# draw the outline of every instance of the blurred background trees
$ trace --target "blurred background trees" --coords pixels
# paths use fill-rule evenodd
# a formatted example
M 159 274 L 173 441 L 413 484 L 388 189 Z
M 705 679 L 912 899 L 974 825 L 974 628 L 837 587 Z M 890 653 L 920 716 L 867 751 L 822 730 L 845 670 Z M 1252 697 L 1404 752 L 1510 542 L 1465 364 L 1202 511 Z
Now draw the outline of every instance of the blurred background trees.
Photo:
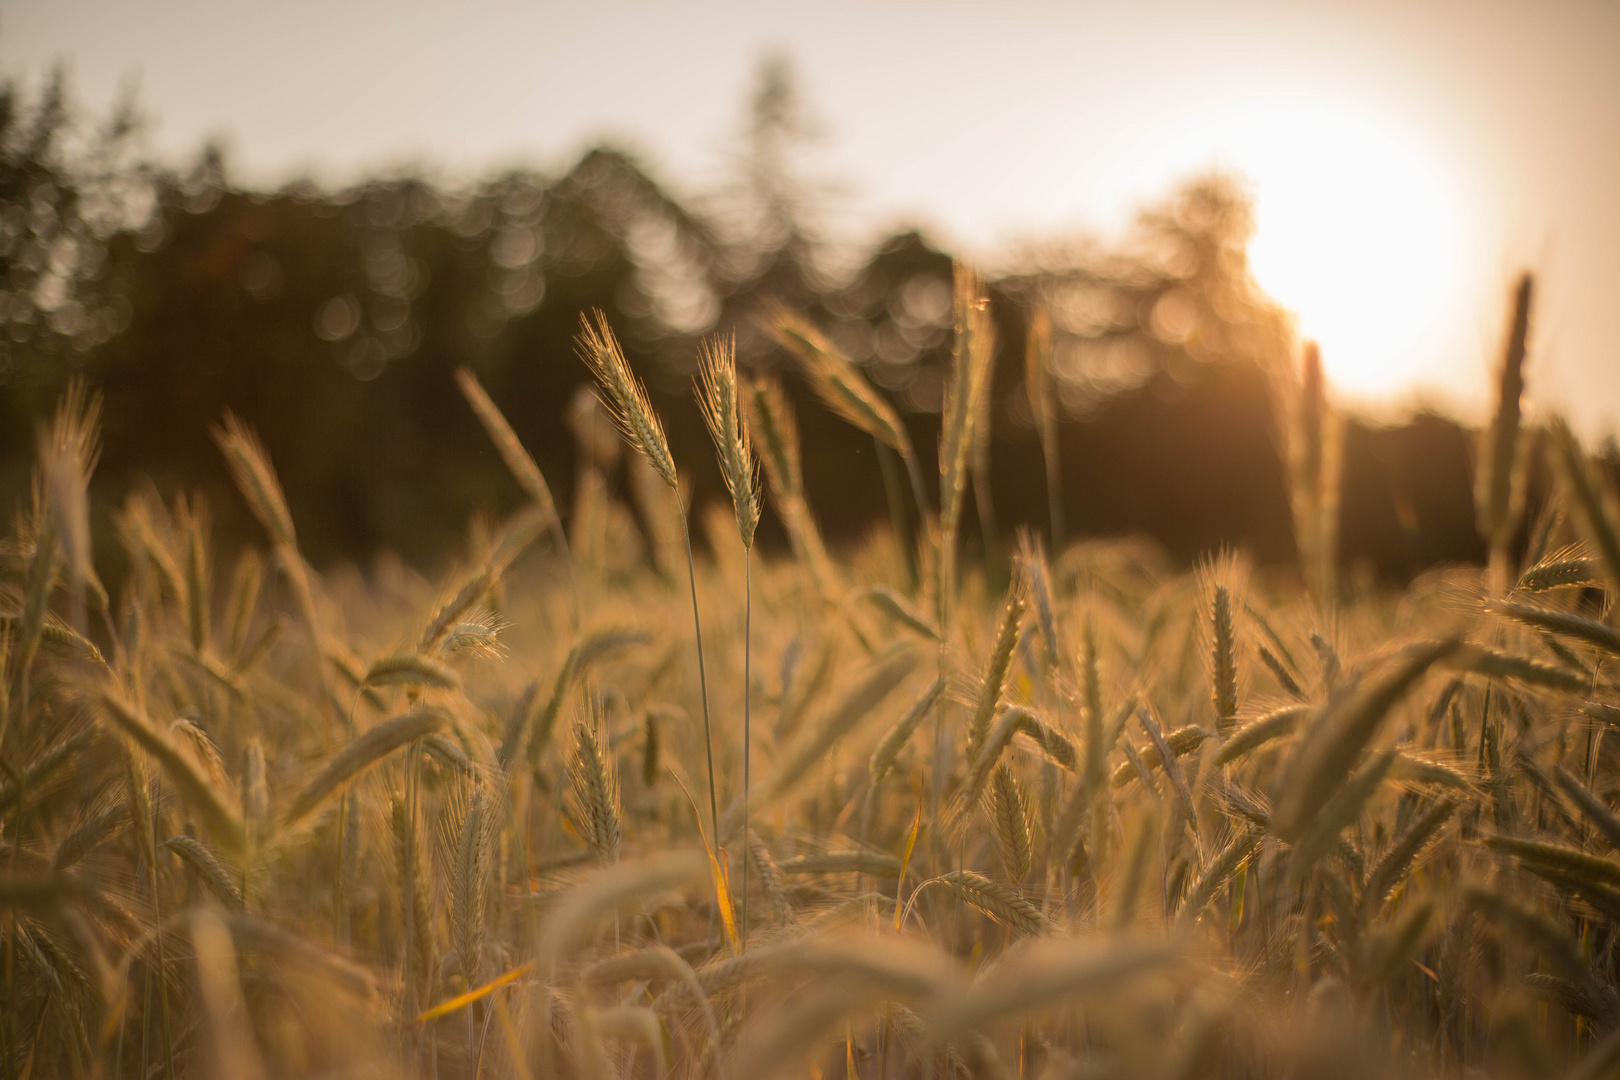
M 759 371 L 790 365 L 755 322 L 767 300 L 779 300 L 817 323 L 897 405 L 925 459 L 934 452 L 950 334 L 950 257 L 921 233 L 900 230 L 836 273 L 816 231 L 819 190 L 802 177 L 815 126 L 794 88 L 791 67 L 781 57 L 766 60 L 745 122 L 732 185 L 684 205 L 625 151 L 598 146 L 557 176 L 518 171 L 455 187 L 399 174 L 332 191 L 304 182 L 259 192 L 232 183 L 223 154 L 210 149 L 186 170 L 160 170 L 139 159 L 135 111 L 126 105 L 101 122 L 75 113 L 59 76 L 32 93 L 10 84 L 0 90 L 0 506 L 24 505 L 36 422 L 73 376 L 83 377 L 106 398 L 105 454 L 97 482 L 112 502 L 135 483 L 213 491 L 220 531 L 244 527 L 209 432 L 227 409 L 259 430 L 283 478 L 306 550 L 318 561 L 364 560 L 386 547 L 425 567 L 447 558 L 473 512 L 513 506 L 520 497 L 451 381 L 458 365 L 473 367 L 569 507 L 578 453 L 566 416 L 587 375 L 571 345 L 582 311 L 603 308 L 650 387 L 699 502 L 721 491 L 689 387 L 699 335 L 735 333 L 741 364 Z M 1232 179 L 1196 178 L 1141 215 L 1132 237 L 1117 246 L 1057 242 L 1010 257 L 991 285 L 1001 347 L 993 385 L 990 457 L 1000 530 L 1048 520 L 1041 456 L 1023 382 L 1025 327 L 1035 304 L 1050 309 L 1069 536 L 1147 532 L 1182 560 L 1234 543 L 1273 563 L 1293 558 L 1271 386 L 1298 349 L 1289 319 L 1257 290 L 1246 267 L 1250 206 Z M 1394 429 L 1351 423 L 1346 443 L 1343 556 L 1390 578 L 1482 554 L 1473 529 L 1468 436 L 1454 421 L 1426 414 Z M 806 447 L 806 489 L 830 538 L 849 541 L 888 518 L 871 442 L 823 411 L 790 376 Z

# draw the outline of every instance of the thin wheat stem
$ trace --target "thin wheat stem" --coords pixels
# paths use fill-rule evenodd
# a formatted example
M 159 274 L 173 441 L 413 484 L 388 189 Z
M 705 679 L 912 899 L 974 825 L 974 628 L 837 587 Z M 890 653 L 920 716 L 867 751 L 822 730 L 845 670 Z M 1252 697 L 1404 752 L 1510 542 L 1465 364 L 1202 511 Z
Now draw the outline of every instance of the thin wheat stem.
M 154 919 L 154 943 L 157 972 L 157 990 L 159 998 L 165 1073 L 165 1080 L 174 1080 L 174 1064 L 168 1000 L 165 983 L 165 960 L 163 936 L 163 919 L 161 909 L 158 870 L 155 859 L 150 866 L 153 893 L 152 900 Z M 154 801 L 147 823 L 150 834 L 150 846 L 152 851 L 157 851 L 157 806 Z
M 686 510 L 682 504 L 680 516 L 689 574 L 689 578 L 704 721 L 704 734 L 709 796 L 711 807 L 711 829 L 715 844 L 719 845 L 718 805 L 712 746 L 712 733 L 703 644 L 695 579 L 695 569 Z
M 900 548 L 909 583 L 914 590 L 919 581 L 916 546 L 913 541 L 909 518 L 905 506 L 892 450 L 874 435 L 874 449 L 880 465 L 895 543 Z
M 746 851 L 750 829 L 750 815 L 749 796 L 751 785 L 750 767 L 751 753 L 751 571 L 751 545 L 745 548 L 745 628 L 744 651 L 743 724 L 743 831 L 745 853 L 742 861 L 743 867 L 741 925 L 742 948 L 746 953 L 748 940 L 749 922 L 748 896 L 749 862 Z
M 1062 552 L 1066 543 L 1060 459 L 1057 446 L 1049 442 L 1044 444 L 1045 469 L 1048 492 L 1050 541 L 1054 559 Z

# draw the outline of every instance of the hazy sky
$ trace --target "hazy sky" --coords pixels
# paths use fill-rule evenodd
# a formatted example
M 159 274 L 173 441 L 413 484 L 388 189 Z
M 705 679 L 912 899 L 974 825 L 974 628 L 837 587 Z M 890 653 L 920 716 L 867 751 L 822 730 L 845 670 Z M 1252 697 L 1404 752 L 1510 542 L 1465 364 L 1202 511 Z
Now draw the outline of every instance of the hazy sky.
M 844 238 L 868 237 L 901 221 L 925 224 L 938 238 L 991 263 L 1014 242 L 1086 229 L 1111 233 L 1186 173 L 1216 163 L 1248 172 L 1258 197 L 1257 274 L 1322 342 L 1331 372 L 1349 395 L 1416 391 L 1465 404 L 1483 400 L 1512 273 L 1527 266 L 1542 275 L 1529 393 L 1594 432 L 1620 425 L 1620 2 L 1323 2 L 955 3 L 628 2 L 544 3 L 300 0 L 8 0 L 0 4 L 0 68 L 32 80 L 58 59 L 68 61 L 80 100 L 102 110 L 130 78 L 153 121 L 152 145 L 173 160 L 223 136 L 236 181 L 269 185 L 304 173 L 339 182 L 370 170 L 420 164 L 451 177 L 519 163 L 557 169 L 604 136 L 639 152 L 655 173 L 686 193 L 712 188 L 722 176 L 760 56 L 773 48 L 790 54 L 825 133 L 810 171 L 842 186 L 830 219 Z

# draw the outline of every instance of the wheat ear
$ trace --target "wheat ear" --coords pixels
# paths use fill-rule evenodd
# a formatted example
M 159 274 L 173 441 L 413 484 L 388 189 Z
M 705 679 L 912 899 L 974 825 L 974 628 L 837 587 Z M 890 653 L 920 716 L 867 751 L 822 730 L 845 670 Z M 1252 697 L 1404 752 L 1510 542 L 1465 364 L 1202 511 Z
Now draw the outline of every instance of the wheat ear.
M 751 567 L 753 543 L 760 514 L 758 480 L 737 376 L 734 339 L 706 341 L 699 349 L 699 405 L 717 450 L 722 476 L 732 500 L 738 531 L 745 550 L 745 595 L 743 705 L 743 828 L 746 836 L 749 825 L 749 796 L 751 785 L 751 638 L 752 608 Z M 742 933 L 745 947 L 748 928 L 748 892 L 749 859 L 743 860 L 742 905 Z
M 625 437 L 666 485 L 671 489 L 680 505 L 680 518 L 687 559 L 704 721 L 705 748 L 712 829 L 718 843 L 719 827 L 718 801 L 712 744 L 712 728 L 703 644 L 689 526 L 673 459 L 661 424 L 640 381 L 634 375 L 601 310 L 594 312 L 595 324 L 583 316 L 578 352 L 609 396 L 605 404 Z

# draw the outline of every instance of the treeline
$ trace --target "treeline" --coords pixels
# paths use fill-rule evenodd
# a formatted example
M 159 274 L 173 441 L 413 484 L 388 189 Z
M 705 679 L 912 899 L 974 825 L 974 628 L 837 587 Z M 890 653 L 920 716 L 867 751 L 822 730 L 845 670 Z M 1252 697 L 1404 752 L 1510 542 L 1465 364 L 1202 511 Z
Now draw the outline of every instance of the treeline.
M 263 193 L 232 185 L 217 153 L 178 174 L 153 169 L 132 156 L 127 116 L 76 142 L 59 83 L 32 101 L 12 87 L 0 102 L 0 502 L 8 510 L 25 502 L 36 424 L 72 377 L 84 378 L 105 400 L 102 506 L 137 484 L 212 492 L 216 535 L 246 527 L 210 432 L 228 410 L 259 431 L 285 484 L 304 549 L 318 562 L 363 561 L 386 547 L 423 566 L 445 559 L 460 542 L 471 514 L 508 509 L 521 498 L 454 385 L 458 366 L 474 370 L 544 470 L 566 512 L 574 494 L 587 374 L 572 345 L 582 312 L 603 309 L 650 387 L 699 502 L 722 495 L 689 385 L 700 335 L 735 334 L 741 367 L 754 372 L 793 367 L 759 325 L 767 303 L 780 302 L 818 324 L 895 404 L 926 459 L 934 448 L 951 327 L 951 257 L 914 231 L 889 236 L 854 273 L 832 278 L 781 169 L 764 162 L 737 191 L 698 210 L 677 200 L 626 153 L 595 148 L 560 176 L 518 171 L 455 190 L 414 177 L 377 179 L 337 192 L 302 183 Z M 994 549 L 1020 523 L 1046 529 L 1049 513 L 1041 453 L 1024 384 L 1027 326 L 1038 306 L 1051 313 L 1054 394 L 1061 423 L 1062 510 L 1069 536 L 1148 533 L 1181 560 L 1234 544 L 1271 563 L 1294 557 L 1276 413 L 1298 350 L 1288 318 L 1259 292 L 1246 269 L 1250 210 L 1235 185 L 1213 176 L 1190 183 L 1141 217 L 1132 238 L 1117 248 L 1053 244 L 989 283 L 1000 346 L 990 402 L 992 439 L 980 455 L 997 500 L 976 541 Z M 1481 559 L 1470 494 L 1472 435 L 1444 417 L 1422 416 L 1398 428 L 1347 426 L 1342 557 L 1398 579 L 1440 562 Z M 849 541 L 888 518 L 872 441 L 828 414 L 788 369 L 783 379 L 799 410 L 808 496 L 828 535 Z

